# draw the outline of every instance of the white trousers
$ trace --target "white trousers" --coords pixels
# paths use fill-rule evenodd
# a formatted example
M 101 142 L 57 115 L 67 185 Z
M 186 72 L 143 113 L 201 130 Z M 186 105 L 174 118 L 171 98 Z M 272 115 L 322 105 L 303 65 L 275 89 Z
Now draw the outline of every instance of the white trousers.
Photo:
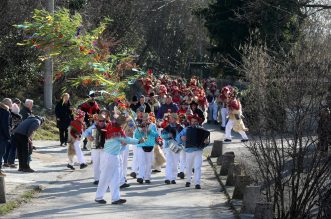
M 81 164 L 87 163 L 85 161 L 84 155 L 81 149 L 80 145 L 80 141 L 75 141 L 74 143 L 74 147 L 78 162 Z
M 120 170 L 121 176 L 120 185 L 123 185 L 124 184 L 126 180 L 127 170 L 128 161 L 129 151 L 129 145 L 127 145 L 126 147 L 125 145 L 125 150 L 122 151 L 120 155 L 121 162 L 121 166 Z
M 101 158 L 103 151 L 103 149 L 92 149 L 91 152 L 92 161 L 94 176 L 94 180 L 97 181 L 100 179 L 101 169 Z
M 225 139 L 232 139 L 231 133 L 232 127 L 233 129 L 234 123 L 235 121 L 231 119 L 227 122 L 225 130 Z M 239 131 L 240 136 L 241 134 L 242 139 L 248 139 L 248 138 L 245 132 L 243 131 Z
M 165 179 L 168 180 L 176 180 L 177 175 L 178 171 L 178 168 L 177 168 L 180 157 L 180 153 L 175 153 L 169 148 L 167 148 L 166 161 L 167 159 L 166 168 Z
M 213 102 L 209 104 L 208 109 L 208 120 L 213 121 L 217 121 L 218 117 L 218 105 L 215 103 L 217 102 Z
M 228 114 L 228 109 L 226 108 L 221 108 L 221 125 L 222 127 L 226 127 L 226 122 Z
M 186 182 L 191 182 L 192 170 L 193 167 L 194 169 L 194 184 L 197 185 L 199 184 L 200 185 L 201 176 L 202 158 L 202 150 L 197 150 L 199 151 L 190 152 L 186 152 Z
M 153 157 L 154 153 L 153 151 L 149 152 L 143 152 L 145 151 L 141 148 L 143 147 L 137 147 L 138 163 L 138 177 L 136 178 L 141 178 L 145 180 L 150 180 L 151 178 L 151 172 Z
M 138 173 L 138 152 L 137 147 L 136 145 L 132 145 L 132 149 L 133 155 L 131 167 L 132 172 Z
M 101 173 L 96 193 L 96 200 L 102 200 L 109 186 L 111 195 L 112 202 L 116 201 L 120 199 L 120 155 L 112 155 L 108 153 L 104 152 L 101 156 Z
M 180 153 L 180 172 L 184 172 L 183 173 L 185 172 L 186 160 L 186 153 L 183 149 Z

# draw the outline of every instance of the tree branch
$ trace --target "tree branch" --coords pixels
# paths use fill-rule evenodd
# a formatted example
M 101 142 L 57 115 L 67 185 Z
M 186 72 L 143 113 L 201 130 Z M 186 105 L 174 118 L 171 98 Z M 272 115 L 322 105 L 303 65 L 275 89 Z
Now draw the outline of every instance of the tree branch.
M 327 9 L 331 9 L 331 5 L 316 4 L 303 4 L 302 6 L 310 8 L 318 8 Z

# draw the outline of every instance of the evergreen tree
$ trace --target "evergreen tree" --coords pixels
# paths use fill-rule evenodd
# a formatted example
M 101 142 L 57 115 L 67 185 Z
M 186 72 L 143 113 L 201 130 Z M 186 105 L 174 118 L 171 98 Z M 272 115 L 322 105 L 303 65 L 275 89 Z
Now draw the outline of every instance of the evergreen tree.
M 285 49 L 287 52 L 300 36 L 301 26 L 306 16 L 302 12 L 302 4 L 297 0 L 218 0 L 199 12 L 205 19 L 205 25 L 209 31 L 213 54 L 217 53 L 222 56 L 240 61 L 240 46 L 251 40 L 253 44 L 260 42 L 266 43 L 268 47 L 275 51 L 279 51 Z M 220 62 L 225 73 L 234 75 L 237 73 L 226 66 L 224 62 Z M 254 33 L 254 38 L 250 40 L 251 33 Z

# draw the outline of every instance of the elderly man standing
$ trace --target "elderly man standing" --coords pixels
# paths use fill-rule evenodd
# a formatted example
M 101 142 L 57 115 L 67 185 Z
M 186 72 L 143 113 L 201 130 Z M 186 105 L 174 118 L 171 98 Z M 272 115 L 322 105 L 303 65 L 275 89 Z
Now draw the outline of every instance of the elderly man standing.
M 29 117 L 30 116 L 34 114 L 32 114 L 33 100 L 29 99 L 26 99 L 24 104 L 20 112 L 21 116 L 22 114 L 22 119 L 23 121 Z
M 39 128 L 44 121 L 44 118 L 42 118 L 38 116 L 31 116 L 18 125 L 14 132 L 14 140 L 16 144 L 17 148 L 17 154 L 19 161 L 19 167 L 18 171 L 29 172 L 34 172 L 34 170 L 30 168 L 29 161 L 29 157 L 32 152 L 32 148 L 29 146 L 31 141 L 31 137 L 34 132 L 35 131 Z
M 10 107 L 11 108 L 12 107 L 12 103 L 11 99 L 7 98 L 5 98 L 0 104 L 0 176 L 6 176 L 6 175 L 2 170 L 2 160 L 5 153 L 7 147 L 10 142 L 11 119 Z

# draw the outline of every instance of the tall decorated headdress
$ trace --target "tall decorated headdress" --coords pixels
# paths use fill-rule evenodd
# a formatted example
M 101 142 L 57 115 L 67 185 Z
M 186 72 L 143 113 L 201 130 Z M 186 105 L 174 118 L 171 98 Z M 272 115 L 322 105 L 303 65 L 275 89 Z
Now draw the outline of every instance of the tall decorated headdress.
M 74 113 L 74 119 L 80 119 L 85 117 L 85 112 L 79 109 L 77 109 Z

